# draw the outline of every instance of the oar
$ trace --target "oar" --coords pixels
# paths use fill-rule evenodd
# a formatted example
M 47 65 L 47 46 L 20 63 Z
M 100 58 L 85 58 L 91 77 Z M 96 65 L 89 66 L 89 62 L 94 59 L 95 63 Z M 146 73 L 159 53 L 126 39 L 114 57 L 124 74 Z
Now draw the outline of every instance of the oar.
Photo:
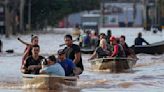
M 26 45 L 30 45 L 30 44 L 24 41 L 18 37 L 17 39 L 22 43 Z M 32 40 L 33 35 L 32 33 L 31 38 Z
M 24 41 L 18 37 L 17 40 L 18 40 L 22 43 L 26 45 L 30 45 L 30 44 Z

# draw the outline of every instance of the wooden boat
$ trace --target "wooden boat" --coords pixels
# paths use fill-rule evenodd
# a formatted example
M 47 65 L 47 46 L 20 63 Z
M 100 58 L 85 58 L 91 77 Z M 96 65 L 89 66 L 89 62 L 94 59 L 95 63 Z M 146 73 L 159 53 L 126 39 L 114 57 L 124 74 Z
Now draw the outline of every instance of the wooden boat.
M 85 54 L 92 54 L 94 52 L 95 48 L 87 48 L 81 47 L 81 52 Z
M 64 88 L 63 87 L 63 85 L 70 86 L 76 86 L 77 82 L 77 77 L 73 77 L 75 76 L 71 77 L 58 76 L 54 75 L 37 75 L 27 74 L 23 74 L 23 80 L 24 88 L 33 88 L 44 89 L 48 89 L 53 90 L 51 89 L 55 90 L 54 89 L 56 90 Z
M 90 60 L 92 70 L 109 70 L 111 72 L 121 72 L 125 70 L 130 69 L 131 70 L 134 65 L 135 65 L 137 60 L 139 59 L 136 58 L 97 58 L 99 59 Z
M 164 52 L 164 41 L 160 41 L 162 42 L 158 42 L 148 45 L 136 45 L 131 47 L 135 52 L 136 54 L 140 53 L 153 54 L 163 54 Z

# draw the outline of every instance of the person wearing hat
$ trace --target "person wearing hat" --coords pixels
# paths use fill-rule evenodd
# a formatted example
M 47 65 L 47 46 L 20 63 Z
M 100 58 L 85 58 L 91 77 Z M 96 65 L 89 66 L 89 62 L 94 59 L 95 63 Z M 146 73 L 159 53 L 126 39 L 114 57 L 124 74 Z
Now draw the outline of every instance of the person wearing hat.
M 114 59 L 117 58 L 119 59 L 116 59 L 114 63 L 117 63 L 115 65 L 115 69 L 110 70 L 113 72 L 121 72 L 124 68 L 125 70 L 125 68 L 124 64 L 125 66 L 124 61 L 120 60 L 120 58 L 125 57 L 125 52 L 121 44 L 117 43 L 120 41 L 116 39 L 118 38 L 116 38 L 113 36 L 111 36 L 109 40 L 110 40 L 110 42 L 113 46 L 113 51 L 110 57 L 113 57 Z
M 65 72 L 65 76 L 72 76 L 77 75 L 76 72 L 75 68 L 76 70 L 76 67 L 72 60 L 67 58 L 66 59 L 65 53 L 63 49 L 59 49 L 61 50 L 58 50 L 58 63 L 64 68 Z
M 125 53 L 123 47 L 119 44 L 117 39 L 113 36 L 111 36 L 109 40 L 110 40 L 110 44 L 114 45 L 113 46 L 113 51 L 111 55 L 111 57 L 125 57 Z
M 63 68 L 60 64 L 56 62 L 56 59 L 54 55 L 52 55 L 48 57 L 44 62 L 46 62 L 47 61 L 47 66 L 43 65 L 42 65 L 42 69 L 40 70 L 40 74 L 52 74 L 61 76 L 65 76 L 65 72 Z M 42 63 L 42 64 L 46 64 L 46 63 Z M 43 67 L 44 66 L 46 67 Z

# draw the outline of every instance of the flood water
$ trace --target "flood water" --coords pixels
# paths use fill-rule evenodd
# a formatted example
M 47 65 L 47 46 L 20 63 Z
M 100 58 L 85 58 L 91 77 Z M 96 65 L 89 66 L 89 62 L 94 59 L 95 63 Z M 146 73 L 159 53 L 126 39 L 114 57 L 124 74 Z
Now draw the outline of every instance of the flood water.
M 14 49 L 15 53 L 13 54 L 9 54 L 1 53 L 0 56 L 0 92 L 111 92 L 109 91 L 116 92 L 163 92 L 164 88 L 164 54 L 158 55 L 139 54 L 136 56 L 140 59 L 137 62 L 137 63 L 131 72 L 125 73 L 118 73 L 120 74 L 111 73 L 104 71 L 95 71 L 91 70 L 90 65 L 91 64 L 87 61 L 90 56 L 90 54 L 82 54 L 83 62 L 83 63 L 85 67 L 85 71 L 80 75 L 78 80 L 77 82 L 77 86 L 73 87 L 65 87 L 61 90 L 49 90 L 31 89 L 27 89 L 23 86 L 21 73 L 19 69 L 20 69 L 22 54 L 25 47 L 25 46 L 15 39 L 18 37 L 12 37 L 9 39 L 2 37 L 2 41 L 4 42 L 4 50 L 10 49 Z M 41 54 L 45 55 L 50 54 L 55 54 L 58 49 L 64 47 L 59 47 L 59 45 L 63 43 L 63 38 L 64 34 L 38 34 L 39 38 L 40 38 Z M 145 33 L 145 35 L 149 35 L 144 37 L 151 38 L 151 42 L 149 38 L 149 43 L 154 42 L 155 42 L 157 38 L 161 38 L 157 40 L 164 40 L 164 36 L 159 35 L 153 36 L 155 35 L 151 36 L 150 37 L 150 33 Z M 30 42 L 30 35 L 23 35 L 25 36 L 20 36 L 21 38 Z M 127 41 L 132 44 L 132 43 L 128 41 L 131 41 L 133 37 L 131 36 L 128 38 L 127 36 Z M 122 33 L 120 32 L 117 34 L 114 32 L 117 35 Z

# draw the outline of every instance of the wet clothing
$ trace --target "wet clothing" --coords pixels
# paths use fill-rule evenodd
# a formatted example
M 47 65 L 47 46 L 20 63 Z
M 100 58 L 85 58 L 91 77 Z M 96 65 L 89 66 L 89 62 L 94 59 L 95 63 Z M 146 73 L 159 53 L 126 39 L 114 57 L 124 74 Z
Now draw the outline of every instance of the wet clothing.
M 123 48 L 121 44 L 116 44 L 115 46 L 114 44 L 113 52 L 111 56 L 114 57 L 125 57 L 125 53 Z
M 80 47 L 78 45 L 74 44 L 73 43 L 71 47 L 65 47 L 64 49 L 66 57 L 67 58 L 71 59 L 72 60 L 76 59 L 75 58 L 75 54 L 80 52 Z M 79 67 L 83 72 L 84 69 L 82 61 L 82 57 L 80 55 L 80 60 L 76 65 L 76 67 Z
M 75 65 L 71 59 L 65 59 L 64 61 L 60 61 L 59 59 L 58 63 L 64 68 L 65 72 L 65 76 L 69 76 L 73 75 L 73 70 L 75 67 Z
M 24 67 L 27 68 L 31 65 L 41 65 L 41 60 L 45 57 L 39 56 L 40 57 L 36 60 L 31 56 L 29 56 L 24 63 Z M 36 69 L 32 70 L 34 71 L 30 70 L 28 70 L 27 74 L 39 74 L 39 72 L 40 68 Z
M 55 63 L 55 64 L 48 66 L 42 69 L 40 69 L 48 74 L 52 74 L 61 76 L 65 76 L 65 71 L 62 66 L 58 63 Z
M 109 56 L 110 52 L 110 50 L 108 49 L 104 50 L 102 47 L 97 47 L 96 50 L 95 50 L 98 56 L 98 58 L 106 58 L 104 57 Z
M 143 41 L 144 42 L 148 45 L 150 44 L 144 39 L 139 37 L 138 36 L 135 40 L 135 45 L 142 45 Z

